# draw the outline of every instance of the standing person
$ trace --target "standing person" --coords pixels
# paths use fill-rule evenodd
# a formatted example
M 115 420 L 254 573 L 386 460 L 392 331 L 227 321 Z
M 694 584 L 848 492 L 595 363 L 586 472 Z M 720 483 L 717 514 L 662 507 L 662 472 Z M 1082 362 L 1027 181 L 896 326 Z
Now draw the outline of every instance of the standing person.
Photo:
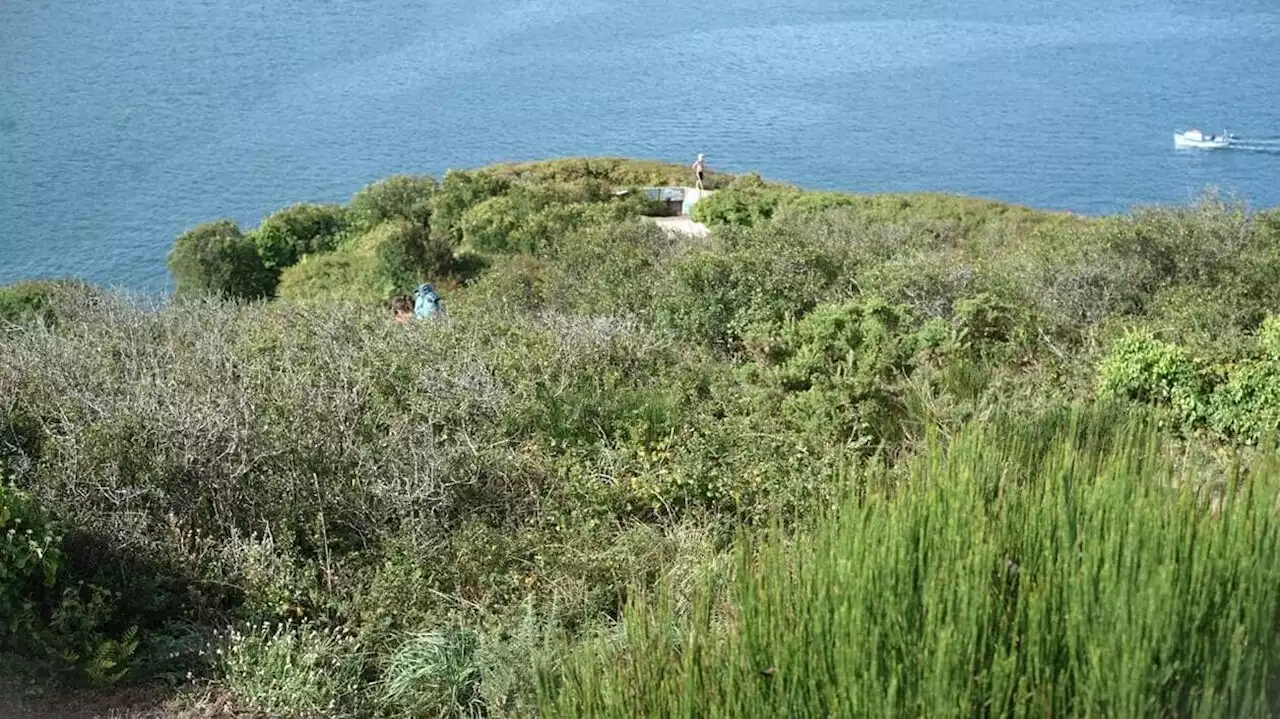
M 704 189 L 703 185 L 705 169 L 704 155 L 700 152 L 696 160 L 692 165 L 692 169 L 696 172 L 696 188 L 700 191 Z

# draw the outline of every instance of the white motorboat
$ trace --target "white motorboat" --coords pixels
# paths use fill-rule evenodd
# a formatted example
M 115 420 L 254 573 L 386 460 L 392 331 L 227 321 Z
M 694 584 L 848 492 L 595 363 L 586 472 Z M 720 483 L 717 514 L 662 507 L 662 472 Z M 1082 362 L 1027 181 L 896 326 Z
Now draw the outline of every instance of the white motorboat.
M 1187 148 L 1214 149 L 1223 148 L 1229 146 L 1235 138 L 1225 130 L 1222 135 L 1214 135 L 1203 132 L 1197 129 L 1190 129 L 1184 132 L 1174 132 L 1174 147 Z

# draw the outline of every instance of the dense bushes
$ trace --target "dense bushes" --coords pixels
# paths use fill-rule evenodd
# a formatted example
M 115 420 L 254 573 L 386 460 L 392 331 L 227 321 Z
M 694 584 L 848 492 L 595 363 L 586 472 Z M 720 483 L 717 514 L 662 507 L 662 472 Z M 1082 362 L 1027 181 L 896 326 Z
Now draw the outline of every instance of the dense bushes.
M 430 220 L 433 199 L 439 184 L 432 178 L 424 176 L 396 175 L 367 186 L 355 194 L 349 205 L 350 214 L 362 229 L 370 229 L 384 222 L 396 220 L 404 220 L 420 226 L 426 226 Z
M 449 248 L 438 243 L 426 227 L 399 220 L 378 225 L 337 251 L 312 257 L 286 270 L 281 277 L 279 294 L 286 299 L 337 298 L 356 300 L 371 304 L 380 302 L 393 295 L 405 292 L 424 280 L 445 276 L 453 268 L 453 253 Z
M 237 225 L 230 221 L 224 220 L 199 226 L 185 233 L 176 240 L 168 258 L 168 264 L 176 284 L 177 293 L 181 295 L 212 294 L 238 299 L 252 300 L 270 296 L 274 291 L 276 280 L 274 273 L 265 265 L 252 238 L 244 236 Z
M 40 280 L 20 282 L 0 288 L 0 338 L 7 331 L 12 331 L 33 325 L 55 326 L 59 319 L 55 307 L 75 302 L 86 304 L 93 302 L 100 292 L 81 280 Z
M 638 218 L 644 203 L 615 189 L 681 179 L 684 168 L 607 160 L 571 160 L 446 174 L 443 182 L 403 175 L 362 189 L 347 207 L 302 205 L 279 212 L 247 235 L 223 221 L 180 237 L 172 255 L 181 295 L 162 307 L 60 285 L 0 290 L 8 330 L 0 334 L 0 468 L 9 472 L 23 507 L 59 527 L 57 593 L 30 575 L 1 589 L 43 608 L 5 647 L 45 661 L 48 648 L 115 658 L 96 678 L 203 675 L 249 708 L 275 715 L 510 716 L 534 713 L 534 661 L 572 660 L 558 681 L 609 711 L 612 701 L 574 683 L 574 671 L 648 702 L 652 695 L 574 654 L 594 637 L 632 652 L 633 625 L 617 632 L 627 601 L 661 582 L 673 593 L 671 626 L 688 619 L 700 586 L 719 603 L 734 573 L 766 571 L 732 548 L 773 525 L 789 540 L 830 526 L 821 512 L 852 494 L 896 513 L 901 525 L 862 523 L 866 545 L 886 552 L 877 574 L 892 579 L 915 525 L 908 469 L 1034 508 L 1041 463 L 1075 449 L 1033 437 L 1066 404 L 1102 397 L 1112 412 L 1152 414 L 1175 434 L 1188 487 L 1232 477 L 1215 449 L 1260 439 L 1278 426 L 1280 240 L 1270 219 L 1210 199 L 1193 207 L 1098 219 L 1050 215 L 962 197 L 813 195 L 747 178 L 705 201 L 717 218 L 710 238 L 674 236 Z M 969 426 L 1007 415 L 995 467 L 967 478 L 933 470 Z M 912 566 L 939 579 L 935 607 L 987 596 L 961 581 L 988 554 L 960 555 L 937 545 Z M 894 702 L 932 695 L 912 652 L 923 646 L 951 663 L 950 650 L 917 636 L 894 659 L 858 657 L 880 683 L 899 677 Z M 963 493 L 954 514 L 928 514 L 930 524 L 989 539 L 1003 526 L 1005 553 L 1036 540 L 1007 516 L 989 517 Z M 424 280 L 437 282 L 449 302 L 451 322 L 394 324 L 382 302 Z M 1077 458 L 1101 472 L 1122 437 L 1112 416 L 1078 427 L 1070 442 L 1099 443 Z M 1047 668 L 1037 647 L 1061 646 L 1061 631 L 1019 624 L 1009 656 Z M 740 607 L 710 613 L 704 636 L 721 638 L 727 662 Z M 1005 680 L 984 676 L 979 684 L 937 683 L 976 699 Z M 1065 693 L 1106 695 L 1068 667 Z M 263 297 L 278 289 L 278 300 L 246 304 L 192 295 Z M 922 595 L 906 584 L 894 591 L 908 614 Z M 1081 500 L 1124 503 L 1146 494 L 1103 495 L 1085 492 Z M 868 610 L 862 630 L 891 643 Z M 1100 513 L 1083 513 L 1101 532 L 1115 529 Z M 666 678 L 680 666 L 645 665 Z M 63 670 L 88 678 L 82 659 Z
M 334 250 L 351 224 L 346 208 L 335 205 L 316 205 L 303 203 L 281 210 L 268 217 L 251 235 L 266 268 L 277 272 L 294 264 L 306 255 Z
M 109 587 L 84 581 L 89 568 L 79 567 L 82 576 L 75 576 L 73 558 L 68 556 L 61 531 L 32 495 L 11 485 L 0 485 L 0 651 L 25 658 L 49 679 L 71 678 L 99 685 L 117 683 L 131 672 L 133 655 L 138 647 L 137 625 L 128 626 L 127 602 Z
M 1251 351 L 1224 364 L 1216 364 L 1196 356 L 1184 347 L 1155 339 L 1148 335 L 1131 334 L 1116 342 L 1100 369 L 1099 392 L 1103 395 L 1155 406 L 1167 410 L 1173 422 L 1186 430 L 1210 429 L 1224 439 L 1254 442 L 1280 431 L 1280 360 L 1277 356 L 1275 334 L 1278 316 L 1270 316 L 1262 326 Z
M 633 219 L 648 209 L 646 202 L 635 194 L 620 200 L 613 195 L 618 183 L 670 172 L 668 166 L 585 160 L 577 163 L 498 167 L 479 171 L 449 171 L 440 183 L 426 176 L 396 175 L 358 191 L 348 206 L 297 204 L 273 214 L 246 236 L 233 223 L 225 220 L 198 227 L 177 239 L 168 262 L 181 295 L 208 293 L 244 299 L 268 298 L 278 287 L 285 298 L 345 298 L 379 302 L 408 291 L 422 280 L 464 279 L 486 255 L 553 253 L 564 237 L 579 230 Z

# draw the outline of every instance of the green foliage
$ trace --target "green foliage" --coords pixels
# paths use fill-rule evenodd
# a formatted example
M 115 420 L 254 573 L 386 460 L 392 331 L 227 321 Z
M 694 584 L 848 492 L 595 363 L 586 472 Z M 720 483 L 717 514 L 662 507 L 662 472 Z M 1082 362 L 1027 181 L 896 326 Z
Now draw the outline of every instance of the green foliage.
M 898 379 L 908 374 L 917 343 L 910 333 L 910 318 L 904 308 L 873 299 L 861 302 L 821 305 L 799 321 L 786 327 L 765 350 L 765 357 L 752 368 L 758 381 L 781 392 L 781 411 L 803 427 L 806 435 L 821 436 L 833 434 L 846 442 L 860 437 L 874 441 L 897 438 L 896 424 L 900 421 L 900 401 L 893 392 Z
M 37 324 L 56 326 L 58 318 L 53 309 L 59 297 L 68 295 L 86 303 L 97 294 L 90 286 L 77 280 L 31 280 L 0 287 L 0 337 L 6 331 Z
M 339 299 L 372 303 L 386 300 L 375 278 L 374 259 L 370 253 L 342 250 L 335 252 L 308 258 L 284 271 L 281 275 L 278 290 L 281 299 L 288 300 Z
M 486 169 L 491 173 L 517 182 L 529 184 L 564 183 L 592 181 L 610 188 L 649 186 L 683 186 L 693 181 L 693 172 L 689 166 L 649 161 L 603 157 L 579 157 L 527 163 L 493 166 Z M 710 170 L 706 173 L 705 188 L 714 190 L 728 185 L 734 177 Z
M 476 659 L 479 640 L 474 631 L 461 630 L 448 633 L 432 631 L 409 636 L 391 656 L 384 701 L 406 716 L 481 717 L 487 715 L 480 690 L 482 675 Z
M 1256 337 L 1257 349 L 1224 365 L 1212 365 L 1186 348 L 1139 335 L 1130 335 L 1118 342 L 1100 367 L 1099 394 L 1170 409 L 1178 423 L 1189 429 L 1209 428 L 1224 439 L 1253 443 L 1280 432 L 1280 363 L 1273 348 L 1275 323 L 1274 315 L 1264 322 Z
M 1173 469 L 1150 432 L 1114 424 L 1068 421 L 1018 429 L 1023 419 L 1008 425 L 972 427 L 948 447 L 934 442 L 897 488 L 852 499 L 810 533 L 794 538 L 779 536 L 738 548 L 740 577 L 725 607 L 708 585 L 689 613 L 679 612 L 668 592 L 636 594 L 615 643 L 588 642 L 543 675 L 542 713 L 557 716 L 737 716 L 1028 715 L 1221 716 L 1266 715 L 1275 702 L 1272 667 L 1280 596 L 1270 578 L 1280 569 L 1280 527 L 1270 519 L 1280 495 L 1280 466 L 1264 460 L 1212 505 L 1188 486 L 1170 487 Z
M 1270 315 L 1262 323 L 1259 330 L 1258 339 L 1260 347 L 1267 356 L 1273 359 L 1280 359 L 1280 315 Z
M 268 217 L 251 235 L 265 266 L 277 272 L 295 264 L 305 255 L 328 252 L 336 248 L 350 225 L 347 209 L 337 205 L 320 205 L 301 203 L 281 210 Z
M 748 336 L 762 334 L 762 327 L 778 327 L 786 320 L 796 318 L 836 291 L 847 266 L 847 249 L 815 237 L 781 233 L 776 230 L 751 229 L 721 232 L 711 247 L 696 249 L 674 258 L 663 279 L 663 290 L 654 305 L 658 323 L 688 341 L 702 343 L 719 350 L 737 351 Z
M 0 647 L 32 664 L 39 673 L 74 678 L 99 686 L 119 683 L 130 671 L 132 658 L 139 645 L 136 626 L 126 629 L 119 637 L 110 636 L 112 620 L 116 619 L 110 592 L 96 585 L 87 585 L 67 576 L 67 560 L 57 528 L 31 495 L 13 486 L 0 486 Z
M 168 265 L 179 295 L 214 294 L 236 299 L 253 300 L 270 296 L 275 290 L 275 275 L 264 263 L 252 239 L 244 236 L 234 222 L 223 220 L 196 227 L 177 238 L 168 256 Z
M 736 697 L 753 686 L 736 678 L 744 615 L 779 628 L 768 646 L 793 647 L 799 636 L 855 637 L 850 662 L 818 686 L 776 666 L 786 690 L 865 698 L 870 713 L 1134 713 L 1128 698 L 1097 709 L 1100 683 L 1066 658 L 1102 645 L 1099 670 L 1128 677 L 1115 696 L 1135 697 L 1143 664 L 1117 665 L 1107 647 L 1060 620 L 1078 610 L 1103 624 L 1122 622 L 1076 590 L 1078 576 L 1101 576 L 1067 560 L 1102 556 L 1071 550 L 1040 527 L 1083 527 L 1112 542 L 1103 502 L 1127 508 L 1147 490 L 1109 495 L 1093 485 L 1129 470 L 1160 473 L 1145 454 L 1112 454 L 1128 437 L 1120 420 L 1150 415 L 1179 430 L 1161 487 L 1223 491 L 1276 427 L 1280 238 L 1273 218 L 1208 199 L 1189 207 L 1113 218 L 1059 216 L 965 197 L 808 193 L 758 179 L 712 176 L 723 191 L 698 206 L 716 217 L 710 238 L 671 236 L 637 216 L 644 198 L 615 191 L 658 184 L 685 184 L 687 167 L 589 158 L 397 179 L 358 192 L 348 209 L 305 205 L 283 210 L 245 239 L 229 222 L 199 228 L 178 242 L 175 262 L 199 280 L 165 307 L 75 288 L 0 291 L 0 308 L 24 319 L 0 341 L 0 468 L 66 533 L 52 587 L 35 574 L 4 588 L 29 604 L 18 655 L 7 638 L 4 658 L 100 682 L 162 676 L 173 680 L 197 669 L 253 711 L 276 715 L 530 715 L 534 658 L 571 660 L 555 680 L 575 683 L 579 653 L 601 650 L 605 672 L 643 671 L 655 687 L 687 677 L 698 691 L 681 712 L 732 715 L 688 674 L 694 655 L 669 652 L 648 664 L 622 656 L 640 635 L 615 626 L 629 599 L 666 584 L 664 628 L 695 628 Z M 759 526 L 832 566 L 832 553 L 811 542 L 845 521 L 824 514 L 850 492 L 859 500 L 843 512 L 871 511 L 837 581 L 792 584 L 754 561 Z M 995 600 L 976 589 L 997 533 L 1004 552 L 1076 599 L 1012 605 L 1028 619 L 964 618 Z M 1137 638 L 1197 636 L 1198 655 L 1164 645 L 1140 645 L 1174 660 L 1165 674 L 1169 703 L 1188 692 L 1185 676 L 1229 677 L 1218 624 L 1133 629 Z M 732 576 L 799 597 L 800 617 L 839 616 L 816 631 L 749 612 Z M 447 292 L 452 322 L 391 322 L 387 297 L 434 280 Z M 983 435 L 983 475 L 950 475 L 975 431 L 964 426 L 1017 417 Z M 271 291 L 226 286 L 279 272 L 279 301 L 245 305 L 189 295 L 257 296 Z M 1067 433 L 1054 409 L 1097 391 L 1104 411 Z M 203 667 L 192 649 L 229 621 L 255 628 L 219 643 L 225 659 Z M 1050 500 L 1034 493 L 1072 451 L 1079 485 Z M 1165 561 L 1152 553 L 1133 555 L 1132 575 L 1162 587 Z M 813 587 L 877 598 L 874 611 L 812 599 Z M 1138 596 L 1139 584 L 1113 583 L 1116 607 Z M 1195 575 L 1226 586 L 1227 570 L 1194 564 Z M 947 512 L 913 504 L 927 488 Z M 649 690 L 627 685 L 640 709 Z
M 281 276 L 279 294 L 285 299 L 340 299 L 378 303 L 395 294 L 406 293 L 422 281 L 439 278 L 450 272 L 454 265 L 453 252 L 437 241 L 427 228 L 404 220 L 382 224 L 365 233 L 337 251 L 308 258 L 303 262 L 287 269 Z
M 31 597 L 38 594 L 39 587 L 53 587 L 62 558 L 59 546 L 61 538 L 55 536 L 49 522 L 29 494 L 10 486 L 0 486 L 0 535 L 3 539 L 0 549 L 0 607 L 6 614 L 0 622 L 0 630 L 9 630 L 21 621 L 20 617 Z
M 219 666 L 227 690 L 244 705 L 274 716 L 319 716 L 340 718 L 369 716 L 374 704 L 367 691 L 362 691 L 366 652 L 358 640 L 339 630 L 325 629 L 306 624 L 294 629 L 282 624 L 263 625 L 231 629 L 218 650 Z
M 464 242 L 463 220 L 470 209 L 486 200 L 503 195 L 512 187 L 510 181 L 488 172 L 449 171 L 444 177 L 431 203 L 430 229 L 436 241 L 455 249 Z
M 350 213 L 361 229 L 367 230 L 385 222 L 401 220 L 425 227 L 430 221 L 433 200 L 439 184 L 432 178 L 426 176 L 396 175 L 367 186 L 355 194 L 349 206 Z
M 460 221 L 463 241 L 469 248 L 480 252 L 493 253 L 507 252 L 515 249 L 512 237 L 535 210 L 527 197 L 504 195 L 485 200 L 469 208 Z
M 719 191 L 699 201 L 693 208 L 692 219 L 710 226 L 742 226 L 749 227 L 769 221 L 788 197 L 795 195 L 795 191 L 761 188 L 757 187 L 741 188 L 731 188 Z
M 1249 442 L 1256 442 L 1267 437 L 1275 437 L 1280 431 L 1280 360 L 1272 358 L 1241 362 L 1230 369 L 1226 380 L 1213 393 L 1208 421 L 1211 427 L 1223 436 Z
M 1185 349 L 1156 339 L 1148 335 L 1130 334 L 1117 342 L 1100 367 L 1098 389 L 1100 396 L 1171 407 L 1178 421 L 1191 425 L 1204 419 L 1208 409 L 1208 396 L 1212 389 L 1211 376 Z

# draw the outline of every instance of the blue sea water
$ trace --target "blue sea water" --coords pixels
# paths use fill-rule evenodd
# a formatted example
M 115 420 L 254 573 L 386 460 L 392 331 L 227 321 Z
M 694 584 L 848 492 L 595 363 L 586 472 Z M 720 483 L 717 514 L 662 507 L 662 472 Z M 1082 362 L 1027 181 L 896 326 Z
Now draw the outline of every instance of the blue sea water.
M 1280 4 L 1273 0 L 1207 4 L 1188 0 L 902 0 L 892 3 L 857 0 L 730 0 L 665 6 L 616 0 L 362 0 L 81 0 L 0 2 L 0 284 L 23 277 L 72 275 L 141 291 L 166 288 L 165 254 L 174 236 L 200 222 L 229 216 L 248 228 L 279 207 L 298 201 L 343 201 L 364 184 L 387 175 L 564 155 L 623 155 L 687 162 L 703 151 L 713 169 L 748 171 L 810 187 L 866 191 L 949 191 L 1084 213 L 1122 212 L 1137 204 L 1186 202 L 1208 185 L 1234 193 L 1255 207 L 1280 205 Z M 1171 132 L 1189 125 L 1261 139 L 1254 150 L 1174 151 Z

